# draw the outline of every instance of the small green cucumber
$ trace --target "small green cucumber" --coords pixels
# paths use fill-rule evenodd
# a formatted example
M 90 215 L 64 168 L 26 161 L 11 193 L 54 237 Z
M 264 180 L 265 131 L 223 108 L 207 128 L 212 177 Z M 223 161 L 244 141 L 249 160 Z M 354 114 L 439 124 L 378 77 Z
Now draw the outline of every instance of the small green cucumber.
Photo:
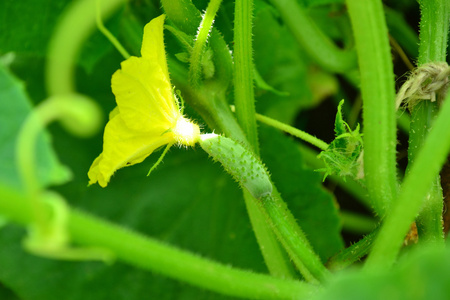
M 247 189 L 256 199 L 260 199 L 271 194 L 273 188 L 267 171 L 262 163 L 254 154 L 247 150 L 240 144 L 233 140 L 213 133 L 208 134 L 202 134 L 200 137 L 200 145 L 215 161 L 219 161 L 227 172 L 237 181 L 239 182 L 242 187 Z

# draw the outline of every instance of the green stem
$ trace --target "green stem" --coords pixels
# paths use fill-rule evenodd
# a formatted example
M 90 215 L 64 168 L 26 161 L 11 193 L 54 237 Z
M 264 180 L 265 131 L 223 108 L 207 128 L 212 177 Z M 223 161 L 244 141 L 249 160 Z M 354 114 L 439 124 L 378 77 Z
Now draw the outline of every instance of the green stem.
M 396 195 L 397 186 L 396 167 L 396 142 L 395 101 L 395 93 L 393 68 L 386 25 L 380 0 L 347 0 L 347 5 L 350 16 L 355 37 L 361 76 L 361 87 L 363 102 L 364 154 L 364 169 L 366 182 L 374 209 L 380 215 L 384 215 Z
M 324 151 L 328 148 L 329 145 L 316 137 L 311 135 L 306 132 L 293 127 L 287 124 L 280 122 L 276 120 L 260 114 L 256 114 L 256 119 L 261 122 L 290 134 L 306 142 L 311 144 Z
M 431 62 L 445 62 L 450 13 L 450 3 L 445 0 L 433 0 L 429 1 L 419 1 L 421 9 L 420 38 L 418 66 Z M 419 238 L 424 241 L 443 244 L 444 238 L 442 227 L 442 222 L 443 200 L 442 190 L 439 184 L 439 177 L 436 177 L 436 183 L 431 188 L 426 198 L 423 209 L 417 219 L 417 223 Z M 423 144 L 428 132 L 439 109 L 436 103 L 425 100 L 411 109 L 411 120 L 410 135 L 408 153 L 408 165 L 412 165 L 417 155 L 417 151 L 421 148 Z
M 450 94 L 447 96 L 423 145 L 417 154 L 416 158 L 403 182 L 400 193 L 396 202 L 394 202 L 381 228 L 378 236 L 374 244 L 373 249 L 366 262 L 366 268 L 377 269 L 390 267 L 394 262 L 402 244 L 405 236 L 410 228 L 411 224 L 422 206 L 425 198 L 441 169 L 445 161 L 450 149 L 450 111 Z
M 259 151 L 257 127 L 255 115 L 255 104 L 253 82 L 253 63 L 252 59 L 253 55 L 252 44 L 252 18 L 253 0 L 236 0 L 235 5 L 234 40 L 234 91 L 236 114 L 237 119 L 247 137 L 254 152 L 258 155 Z
M 49 45 L 46 63 L 46 80 L 47 90 L 50 95 L 71 93 L 75 91 L 75 72 L 76 60 L 84 42 L 95 28 L 96 22 L 96 14 L 95 3 L 91 0 L 80 0 L 70 4 L 59 21 Z M 104 2 L 101 8 L 101 14 L 105 19 L 109 16 L 122 5 L 126 2 L 123 0 L 109 0 Z
M 281 278 L 295 278 L 296 274 L 295 271 L 290 263 L 286 253 L 283 248 L 281 248 L 277 238 L 270 227 L 267 223 L 262 212 L 260 210 L 258 204 L 247 190 L 243 190 L 244 198 L 249 216 L 258 244 L 261 245 L 261 252 L 270 274 L 273 276 Z
M 222 0 L 210 0 L 208 6 L 201 22 L 198 29 L 198 35 L 197 33 L 195 44 L 194 44 L 190 58 L 190 67 L 189 74 L 191 83 L 195 86 L 199 86 L 201 77 L 202 67 L 202 58 L 207 40 L 210 34 L 212 27 L 213 22 Z
M 267 215 L 267 219 L 272 226 L 272 228 L 282 244 L 289 254 L 291 258 L 299 269 L 306 280 L 313 282 L 317 281 L 322 282 L 326 281 L 329 277 L 330 273 L 324 266 L 320 259 L 314 251 L 305 235 L 296 222 L 286 205 L 282 200 L 278 192 L 275 189 L 272 194 L 261 199 L 260 203 L 263 213 Z
M 253 63 L 252 59 L 253 55 L 252 44 L 252 18 L 253 0 L 236 0 L 235 5 L 234 40 L 234 91 L 236 115 L 239 124 L 246 136 L 247 140 L 255 154 L 259 157 L 259 148 L 257 126 L 255 116 L 255 105 L 253 81 Z M 278 277 L 291 277 L 295 276 L 284 250 L 280 246 L 274 234 L 266 222 L 264 216 L 258 208 L 257 202 L 248 192 L 244 191 L 244 197 L 250 219 L 263 256 L 267 266 L 271 274 Z
M 297 281 L 279 279 L 266 275 L 238 269 L 202 258 L 197 255 L 184 251 L 102 220 L 76 210 L 69 210 L 68 231 L 73 241 L 82 245 L 110 250 L 118 259 L 131 265 L 165 275 L 178 280 L 184 281 L 196 286 L 231 296 L 256 299 L 287 299 L 308 298 L 315 292 L 316 288 L 308 284 Z M 25 224 L 31 223 L 33 219 L 31 210 L 25 197 L 6 187 L 0 185 L 0 210 L 9 220 Z
M 379 228 L 377 228 L 356 243 L 351 245 L 351 246 L 346 248 L 334 256 L 328 261 L 327 266 L 330 270 L 334 271 L 338 271 L 343 269 L 349 266 L 359 260 L 363 257 L 368 254 L 379 230 Z
M 308 16 L 304 8 L 299 5 L 297 1 L 293 0 L 269 0 L 278 10 L 283 20 L 291 31 L 299 44 L 319 65 L 330 71 L 343 73 L 357 67 L 356 54 L 354 50 L 343 50 L 338 48 L 314 23 Z
M 101 0 L 96 0 L 96 23 L 98 28 L 105 36 L 115 47 L 121 54 L 124 58 L 125 59 L 127 59 L 131 56 L 117 39 L 104 25 L 101 14 Z

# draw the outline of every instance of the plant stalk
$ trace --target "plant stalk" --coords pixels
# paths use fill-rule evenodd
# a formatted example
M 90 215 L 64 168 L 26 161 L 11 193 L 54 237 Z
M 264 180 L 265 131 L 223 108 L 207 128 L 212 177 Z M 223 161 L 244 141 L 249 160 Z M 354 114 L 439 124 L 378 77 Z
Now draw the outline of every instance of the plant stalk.
M 398 198 L 393 204 L 390 210 L 384 221 L 365 266 L 368 269 L 381 269 L 390 267 L 394 262 L 401 247 L 405 236 L 409 230 L 412 223 L 423 205 L 425 198 L 441 169 L 445 161 L 450 150 L 450 107 L 450 94 L 447 96 L 423 145 L 418 151 L 414 162 L 411 166 L 409 172 L 406 176 L 401 188 Z
M 396 131 L 395 108 L 395 93 L 393 68 L 388 38 L 388 34 L 383 12 L 381 0 L 346 0 L 347 5 L 350 16 L 355 37 L 361 76 L 361 87 L 363 103 L 364 153 L 364 170 L 366 183 L 375 213 L 383 216 L 396 196 L 397 188 L 396 161 Z
M 427 1 L 419 1 L 421 10 L 419 57 L 418 58 L 418 66 L 432 62 L 445 62 L 447 45 L 450 11 L 450 2 L 443 0 L 431 0 Z M 439 175 L 436 179 L 424 201 L 424 206 L 417 219 L 417 227 L 420 241 L 444 244 L 444 237 L 442 225 L 443 200 L 442 189 L 439 183 Z M 408 166 L 413 165 L 418 151 L 422 146 L 437 114 L 439 110 L 437 103 L 432 103 L 428 100 L 424 100 L 412 108 L 411 115 L 411 126 L 409 136 L 408 161 Z

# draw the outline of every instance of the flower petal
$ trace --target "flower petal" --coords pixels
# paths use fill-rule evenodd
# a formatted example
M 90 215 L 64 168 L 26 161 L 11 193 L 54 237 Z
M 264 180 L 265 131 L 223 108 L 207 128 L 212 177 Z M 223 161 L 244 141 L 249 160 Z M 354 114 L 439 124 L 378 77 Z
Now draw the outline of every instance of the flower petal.
M 158 17 L 151 20 L 144 28 L 143 43 L 142 42 L 141 53 L 142 57 L 154 62 L 158 64 L 161 68 L 166 78 L 169 78 L 168 68 L 167 65 L 164 44 L 163 30 L 165 15 L 162 15 Z
M 119 113 L 110 120 L 105 127 L 103 151 L 96 159 L 89 170 L 88 175 L 90 180 L 89 185 L 98 182 L 100 186 L 105 187 L 116 170 L 126 166 L 130 166 L 141 162 L 147 157 L 156 149 L 166 144 L 175 143 L 175 140 L 171 132 L 162 132 L 153 128 L 145 133 L 137 132 L 129 129 Z
M 144 132 L 148 129 L 157 125 L 164 126 L 166 130 L 171 128 L 178 118 L 180 114 L 173 95 L 173 91 L 168 77 L 165 77 L 159 65 L 143 58 L 131 57 L 121 64 L 122 69 L 115 72 L 112 77 L 112 90 L 116 97 L 116 101 L 121 115 L 127 126 L 136 131 Z

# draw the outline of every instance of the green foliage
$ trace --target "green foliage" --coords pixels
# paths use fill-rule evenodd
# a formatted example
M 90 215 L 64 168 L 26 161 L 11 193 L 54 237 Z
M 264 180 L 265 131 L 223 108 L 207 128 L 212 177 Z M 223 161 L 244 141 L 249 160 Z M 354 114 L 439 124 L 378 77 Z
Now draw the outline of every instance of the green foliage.
M 342 114 L 342 107 L 344 103 L 343 99 L 339 104 L 335 120 L 335 138 L 326 150 L 321 152 L 318 157 L 322 159 L 325 164 L 326 168 L 318 170 L 319 171 L 325 172 L 324 181 L 328 175 L 338 175 L 344 177 L 349 176 L 354 179 L 362 179 L 362 160 L 361 156 L 363 152 L 363 144 L 362 135 L 358 124 L 354 130 L 351 129 L 347 122 L 344 121 Z
M 23 242 L 29 228 L 37 224 L 32 200 L 17 169 L 16 142 L 24 121 L 47 97 L 45 64 L 50 39 L 72 1 L 0 1 L 0 212 L 0 299 L 14 300 L 91 299 L 233 299 L 237 298 L 282 299 L 447 299 L 449 294 L 449 245 L 445 245 L 441 225 L 442 203 L 438 197 L 439 187 L 428 190 L 449 152 L 450 100 L 448 96 L 440 115 L 416 114 L 410 135 L 415 136 L 414 128 L 425 128 L 416 148 L 408 150 L 417 153 L 404 182 L 396 181 L 393 99 L 394 79 L 386 29 L 411 58 L 445 60 L 450 6 L 446 0 L 420 1 L 422 17 L 420 43 L 409 15 L 417 6 L 409 1 L 389 1 L 367 0 L 362 4 L 357 0 L 254 0 L 251 19 L 248 13 L 236 20 L 234 1 L 222 1 L 211 30 L 207 30 L 199 56 L 193 61 L 192 54 L 203 13 L 211 2 L 207 0 L 150 0 L 126 2 L 103 22 L 132 55 L 139 55 L 143 26 L 156 16 L 166 13 L 165 43 L 171 80 L 176 86 L 176 92 L 186 100 L 186 114 L 200 124 L 203 133 L 212 132 L 220 133 L 233 140 L 224 148 L 216 147 L 233 166 L 256 162 L 265 166 L 262 181 L 251 181 L 250 193 L 245 194 L 233 178 L 246 177 L 238 169 L 222 168 L 198 146 L 188 149 L 171 149 L 159 167 L 148 177 L 144 176 L 159 156 L 157 152 L 140 164 L 116 172 L 107 188 L 87 185 L 87 170 L 102 149 L 102 131 L 85 140 L 74 136 L 58 124 L 52 124 L 40 134 L 35 149 L 27 149 L 36 156 L 35 176 L 41 193 L 56 191 L 68 205 L 71 216 L 66 227 L 51 228 L 67 236 L 71 247 L 93 247 L 107 243 L 118 259 L 109 264 L 97 261 L 71 262 L 40 257 L 27 252 Z M 241 104 L 290 125 L 299 127 L 298 112 L 314 108 L 320 110 L 320 122 L 326 125 L 326 106 L 334 106 L 342 98 L 348 99 L 346 108 L 341 100 L 334 121 L 334 139 L 320 155 L 328 188 L 333 192 L 336 175 L 360 180 L 360 192 L 380 216 L 390 212 L 376 228 L 351 247 L 341 234 L 343 218 L 339 206 L 350 207 L 356 199 L 344 199 L 340 192 L 332 193 L 324 188 L 322 176 L 307 166 L 320 164 L 315 155 L 303 156 L 297 141 L 272 128 L 254 125 L 255 111 L 247 110 L 237 119 L 229 106 L 238 97 L 232 90 L 240 84 L 248 90 Z M 74 87 L 77 93 L 96 100 L 106 117 L 115 106 L 110 79 L 123 60 L 106 38 L 92 25 L 92 33 L 79 44 L 81 51 L 74 60 Z M 142 258 L 153 251 L 137 243 L 126 245 L 144 255 L 129 258 L 119 250 L 129 240 L 119 238 L 137 233 L 143 241 L 160 243 L 165 250 L 153 261 Z M 433 222 L 418 222 L 420 243 L 400 252 L 406 231 L 417 216 Z M 75 217 L 77 213 L 87 216 L 118 235 L 96 236 Z M 251 43 L 252 51 L 241 52 L 242 62 L 236 58 L 236 28 L 247 34 L 239 37 L 241 43 Z M 358 101 L 353 101 L 354 89 L 362 90 L 363 113 L 362 128 L 348 125 L 358 121 Z M 182 275 L 162 267 L 163 263 L 181 258 L 186 258 Z M 194 63 L 199 81 L 194 86 L 189 69 Z M 254 80 L 236 82 L 236 70 Z M 214 271 L 217 265 L 222 266 L 222 283 Z M 202 260 L 202 267 L 186 262 Z M 108 7 L 113 1 L 102 0 L 103 7 Z M 327 133 L 317 130 L 318 139 Z M 344 190 L 348 183 L 337 181 Z M 245 158 L 232 157 L 242 152 Z M 434 242 L 426 248 L 424 241 Z

